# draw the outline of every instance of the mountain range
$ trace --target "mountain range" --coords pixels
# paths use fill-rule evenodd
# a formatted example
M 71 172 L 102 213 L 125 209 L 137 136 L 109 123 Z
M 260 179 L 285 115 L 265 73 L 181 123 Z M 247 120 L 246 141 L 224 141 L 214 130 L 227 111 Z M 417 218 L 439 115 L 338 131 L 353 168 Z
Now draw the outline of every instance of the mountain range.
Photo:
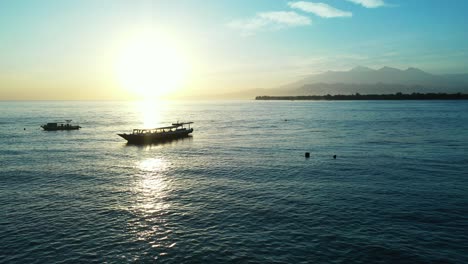
M 436 92 L 452 93 L 463 92 L 468 92 L 468 74 L 457 74 L 435 75 L 416 68 L 411 67 L 404 70 L 385 66 L 377 70 L 362 66 L 358 66 L 348 71 L 328 71 L 320 74 L 310 75 L 298 81 L 270 90 L 275 95 L 279 94 L 296 95 L 352 94 L 356 93 L 369 94 L 376 94 L 401 92 L 406 93 L 421 92 L 419 93 Z
M 438 75 L 429 73 L 417 68 L 411 67 L 403 70 L 386 66 L 379 69 L 374 69 L 362 66 L 358 66 L 346 71 L 328 71 L 318 74 L 308 75 L 297 81 L 281 86 L 274 88 L 263 88 L 243 90 L 227 94 L 200 94 L 199 97 L 205 99 L 251 99 L 257 96 L 291 96 L 314 95 L 347 95 L 359 93 L 362 94 L 387 94 L 400 92 L 405 94 L 412 93 L 468 93 L 468 74 L 452 74 Z

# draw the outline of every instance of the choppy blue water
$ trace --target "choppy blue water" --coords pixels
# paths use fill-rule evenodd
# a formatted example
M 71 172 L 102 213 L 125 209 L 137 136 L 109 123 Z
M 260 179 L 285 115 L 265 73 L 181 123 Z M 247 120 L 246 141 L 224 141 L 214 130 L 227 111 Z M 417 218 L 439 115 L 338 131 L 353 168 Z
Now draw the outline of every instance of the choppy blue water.
M 0 102 L 0 263 L 124 263 L 128 262 L 185 263 L 468 263 L 468 101 L 446 101 L 292 102 L 172 102 L 149 104 L 118 102 Z M 164 125 L 179 120 L 195 121 L 193 137 L 160 145 L 129 146 L 115 134 L 144 126 Z M 66 119 L 77 121 L 83 128 L 78 131 L 44 132 L 39 127 L 43 122 Z M 311 153 L 311 159 L 303 158 L 306 151 Z

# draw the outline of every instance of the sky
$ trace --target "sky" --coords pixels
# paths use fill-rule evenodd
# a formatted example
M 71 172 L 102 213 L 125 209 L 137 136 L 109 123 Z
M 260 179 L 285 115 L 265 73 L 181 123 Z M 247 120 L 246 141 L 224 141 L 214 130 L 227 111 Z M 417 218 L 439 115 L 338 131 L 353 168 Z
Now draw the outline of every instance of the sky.
M 186 96 L 210 93 L 234 93 L 245 89 L 278 87 L 309 75 L 331 70 L 347 70 L 359 65 L 375 68 L 390 66 L 399 68 L 416 67 L 435 74 L 468 73 L 468 1 L 456 0 L 332 0 L 306 1 L 258 0 L 211 0 L 159 0 L 155 1 L 93 0 L 68 1 L 52 0 L 0 1 L 0 100 L 105 100 L 136 99 L 148 96 Z

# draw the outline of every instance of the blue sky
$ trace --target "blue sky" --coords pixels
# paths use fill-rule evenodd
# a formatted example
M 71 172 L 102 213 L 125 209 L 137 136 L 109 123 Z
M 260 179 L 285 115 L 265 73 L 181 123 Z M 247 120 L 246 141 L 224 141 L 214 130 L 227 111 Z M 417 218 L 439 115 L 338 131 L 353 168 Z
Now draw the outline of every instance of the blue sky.
M 274 87 L 297 79 L 304 75 L 330 70 L 344 70 L 360 65 L 377 68 L 385 65 L 402 68 L 417 67 L 432 73 L 468 73 L 468 1 L 454 0 L 341 0 L 295 1 L 270 0 L 204 1 L 200 0 L 158 1 L 84 1 L 20 1 L 0 1 L 0 84 L 4 87 L 37 85 L 36 92 L 54 85 L 58 87 L 78 85 L 85 87 L 103 86 L 103 94 L 116 84 L 112 77 L 112 65 L 117 43 L 122 42 L 127 33 L 143 28 L 155 28 L 179 43 L 191 64 L 191 76 L 186 83 L 186 89 L 237 89 L 241 88 Z

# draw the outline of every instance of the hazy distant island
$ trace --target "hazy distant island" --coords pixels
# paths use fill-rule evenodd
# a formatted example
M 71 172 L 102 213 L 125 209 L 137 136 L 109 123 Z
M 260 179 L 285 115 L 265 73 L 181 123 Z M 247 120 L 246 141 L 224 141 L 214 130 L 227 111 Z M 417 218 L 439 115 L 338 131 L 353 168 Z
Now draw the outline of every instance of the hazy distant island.
M 428 95 L 442 93 L 451 95 L 436 95 L 437 99 L 446 98 L 459 98 L 456 94 L 468 94 L 468 74 L 432 74 L 416 68 L 412 67 L 405 69 L 399 69 L 386 66 L 378 69 L 374 69 L 362 66 L 358 66 L 346 71 L 326 71 L 321 73 L 306 75 L 294 82 L 272 88 L 264 88 L 241 90 L 231 94 L 225 94 L 224 97 L 249 99 L 261 95 L 265 95 L 279 97 L 287 96 L 336 95 L 335 100 L 338 100 L 339 95 L 349 95 L 344 99 L 350 99 L 358 93 L 361 95 L 380 95 L 377 99 L 389 97 L 384 95 L 400 93 L 405 94 L 411 94 L 415 93 L 420 95 L 405 96 L 404 99 L 411 99 L 415 98 L 422 99 L 434 98 L 434 95 Z M 367 101 L 370 97 L 357 97 L 352 100 L 360 99 Z M 427 94 L 421 98 L 421 94 Z M 397 99 L 394 95 L 391 99 Z
M 358 93 L 351 95 L 329 95 L 331 94 L 323 95 L 295 96 L 257 96 L 254 100 L 468 100 L 468 94 L 457 93 L 453 94 L 441 93 L 420 93 L 404 94 L 399 92 L 394 94 L 368 94 L 362 95 Z
M 278 88 L 259 91 L 255 96 L 255 100 L 464 100 L 468 99 L 468 74 L 451 74 L 439 75 L 431 74 L 416 68 L 410 67 L 404 70 L 385 66 L 379 69 L 373 69 L 361 66 L 357 66 L 348 71 L 329 71 L 322 73 L 307 76 L 300 80 Z M 259 94 L 264 94 L 264 96 L 256 96 Z
M 431 74 L 416 68 L 410 67 L 404 70 L 385 66 L 377 70 L 362 66 L 358 66 L 348 71 L 328 71 L 320 74 L 310 75 L 296 82 L 278 88 L 284 92 L 288 91 L 287 95 L 334 94 L 353 94 L 357 93 L 366 94 L 379 94 L 396 93 L 400 92 L 405 93 L 468 93 L 468 74 L 451 74 L 439 75 Z M 270 94 L 274 96 L 280 94 Z

